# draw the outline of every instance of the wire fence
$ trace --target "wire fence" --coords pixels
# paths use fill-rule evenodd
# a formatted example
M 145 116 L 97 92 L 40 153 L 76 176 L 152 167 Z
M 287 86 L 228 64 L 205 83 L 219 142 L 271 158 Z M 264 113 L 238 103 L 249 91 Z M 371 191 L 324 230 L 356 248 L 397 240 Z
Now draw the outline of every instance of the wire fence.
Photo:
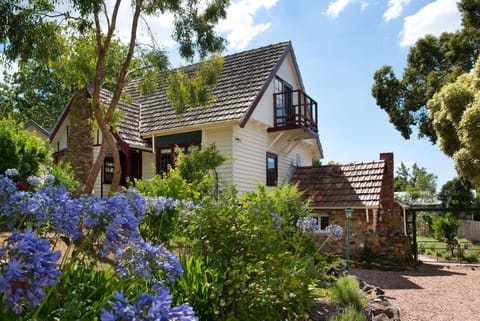
M 418 241 L 418 254 L 424 254 L 428 256 L 433 257 L 437 262 L 442 261 L 447 261 L 451 262 L 454 261 L 461 264 L 464 263 L 468 263 L 479 262 L 480 252 L 480 248 L 478 245 L 474 245 L 470 242 L 463 241 L 459 242 L 456 242 L 452 248 L 449 247 L 448 244 L 435 241 Z M 451 254 L 453 249 L 453 255 Z

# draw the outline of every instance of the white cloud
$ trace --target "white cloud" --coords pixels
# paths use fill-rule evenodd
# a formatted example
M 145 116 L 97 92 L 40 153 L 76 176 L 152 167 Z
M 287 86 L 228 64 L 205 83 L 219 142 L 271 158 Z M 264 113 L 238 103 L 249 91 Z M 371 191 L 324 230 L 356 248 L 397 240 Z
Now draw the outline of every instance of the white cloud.
M 383 17 L 387 22 L 393 19 L 400 17 L 403 11 L 404 6 L 408 4 L 411 0 L 389 0 L 388 3 L 388 8 Z
M 347 6 L 352 3 L 356 1 L 353 0 L 336 0 L 334 1 L 329 3 L 329 5 L 326 11 L 324 11 L 324 14 L 334 19 L 338 17 L 340 13 L 344 11 Z
M 421 9 L 415 14 L 404 18 L 404 22 L 403 29 L 400 34 L 402 38 L 400 45 L 403 46 L 408 46 L 414 44 L 419 39 L 428 34 L 438 36 L 444 32 L 455 32 L 461 28 L 461 16 L 456 4 L 457 0 L 437 0 L 432 2 Z
M 244 49 L 255 36 L 267 30 L 271 25 L 271 23 L 254 24 L 254 17 L 259 9 L 269 9 L 276 5 L 279 0 L 239 0 L 231 3 L 227 10 L 227 18 L 219 23 L 216 29 L 219 33 L 224 35 L 229 43 L 229 49 L 239 50 Z
M 338 17 L 346 8 L 348 5 L 355 4 L 359 4 L 362 11 L 364 11 L 369 5 L 371 0 L 335 0 L 331 2 L 330 1 L 328 8 L 322 12 L 325 15 L 329 17 L 334 19 Z

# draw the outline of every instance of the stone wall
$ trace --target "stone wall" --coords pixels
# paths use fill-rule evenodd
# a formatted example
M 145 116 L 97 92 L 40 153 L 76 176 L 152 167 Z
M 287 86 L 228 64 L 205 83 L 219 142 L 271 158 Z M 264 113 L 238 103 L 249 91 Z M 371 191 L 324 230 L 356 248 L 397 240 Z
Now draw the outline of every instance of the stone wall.
M 75 174 L 75 178 L 80 182 L 78 192 L 83 191 L 88 175 L 92 167 L 93 161 L 92 130 L 92 110 L 88 98 L 88 93 L 84 90 L 75 94 L 71 102 L 69 115 L 70 119 L 67 141 L 67 148 L 64 155 L 63 161 L 70 163 Z
M 369 218 L 367 223 L 365 210 L 354 210 L 350 224 L 350 256 L 352 260 L 361 262 L 370 260 L 384 262 L 385 265 L 408 265 L 413 262 L 413 258 L 410 245 L 408 238 L 404 235 L 400 225 L 401 219 L 399 211 L 394 211 L 395 214 L 383 214 L 382 222 L 374 222 L 374 216 L 372 210 L 369 210 Z M 325 243 L 321 251 L 325 251 L 343 257 L 345 256 L 346 246 L 346 216 L 344 210 L 330 210 L 328 212 L 330 219 L 330 224 L 336 224 L 341 226 L 344 231 L 342 239 L 337 241 L 329 240 Z M 317 233 L 313 233 L 314 237 L 320 247 L 327 238 L 327 234 Z

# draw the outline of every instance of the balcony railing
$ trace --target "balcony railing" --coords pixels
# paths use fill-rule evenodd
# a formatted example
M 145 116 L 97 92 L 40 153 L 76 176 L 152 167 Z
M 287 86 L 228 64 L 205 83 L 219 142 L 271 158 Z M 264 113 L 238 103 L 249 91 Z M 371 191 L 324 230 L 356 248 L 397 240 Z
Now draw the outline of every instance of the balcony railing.
M 309 130 L 314 132 L 318 132 L 317 122 L 318 112 L 318 106 L 316 101 L 300 90 L 295 90 L 287 92 L 275 93 L 273 95 L 274 121 L 274 127 L 269 131 L 274 131 L 300 128 Z

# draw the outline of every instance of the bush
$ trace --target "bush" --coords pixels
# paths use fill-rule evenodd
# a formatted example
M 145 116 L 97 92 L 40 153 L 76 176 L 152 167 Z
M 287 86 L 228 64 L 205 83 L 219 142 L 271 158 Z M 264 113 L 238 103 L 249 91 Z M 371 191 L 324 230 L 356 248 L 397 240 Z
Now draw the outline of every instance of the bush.
M 329 321 L 364 321 L 366 320 L 365 313 L 362 311 L 358 311 L 355 307 L 351 306 L 347 306 L 342 313 L 338 314 Z
M 313 243 L 311 236 L 303 233 L 296 225 L 295 219 L 308 215 L 308 206 L 301 201 L 300 194 L 295 187 L 285 186 L 268 194 L 263 187 L 252 193 L 248 193 L 238 199 L 234 189 L 223 191 L 218 201 L 206 198 L 197 209 L 184 217 L 186 238 L 192 240 L 192 250 L 195 256 L 203 259 L 203 265 L 216 283 L 211 284 L 210 305 L 218 307 L 218 315 L 213 315 L 207 320 L 258 320 L 259 316 L 264 320 L 279 320 L 292 319 L 295 314 L 300 315 L 313 304 L 311 288 L 312 281 L 318 276 L 309 244 Z
M 461 222 L 448 211 L 444 216 L 436 219 L 433 224 L 434 234 L 436 239 L 440 240 L 445 242 L 450 250 L 451 257 L 454 257 L 454 251 L 458 243 L 456 236 L 458 228 L 460 227 Z
M 332 295 L 334 300 L 341 306 L 345 308 L 349 307 L 353 307 L 359 311 L 363 310 L 363 302 L 360 291 L 358 279 L 350 276 L 346 276 L 338 279 L 335 284 Z
M 18 124 L 14 121 L 10 119 L 2 119 L 0 122 L 0 154 L 2 155 L 0 159 L 0 174 L 4 174 L 7 169 L 14 168 L 18 170 L 19 174 L 16 180 L 26 183 L 28 176 L 37 175 L 41 164 L 49 162 L 51 151 L 49 150 L 48 143 L 44 142 L 39 138 L 22 129 L 24 124 Z

